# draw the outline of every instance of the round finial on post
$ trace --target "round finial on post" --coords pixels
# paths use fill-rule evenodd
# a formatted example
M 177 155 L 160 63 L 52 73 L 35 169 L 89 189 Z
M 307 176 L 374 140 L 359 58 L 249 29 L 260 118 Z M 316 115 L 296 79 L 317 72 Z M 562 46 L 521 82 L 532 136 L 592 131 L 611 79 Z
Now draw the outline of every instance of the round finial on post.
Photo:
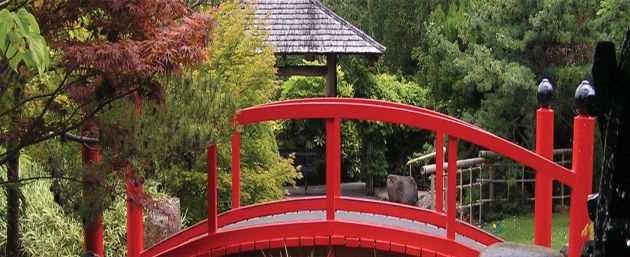
M 539 84 L 537 92 L 537 96 L 539 107 L 548 108 L 553 100 L 554 100 L 554 89 L 552 84 L 551 83 L 548 79 L 543 79 L 541 83 Z
M 588 81 L 584 80 L 578 87 L 576 91 L 575 96 L 576 111 L 580 115 L 592 116 L 595 109 L 595 90 L 592 86 Z

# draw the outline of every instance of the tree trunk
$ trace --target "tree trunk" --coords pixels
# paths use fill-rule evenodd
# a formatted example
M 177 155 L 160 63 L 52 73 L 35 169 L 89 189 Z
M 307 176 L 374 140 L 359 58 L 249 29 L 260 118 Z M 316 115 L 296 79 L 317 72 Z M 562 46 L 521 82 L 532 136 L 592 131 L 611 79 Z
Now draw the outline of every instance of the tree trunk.
M 9 157 L 8 168 L 8 180 L 10 185 L 7 189 L 7 233 L 6 256 L 22 256 L 20 251 L 21 247 L 19 228 L 20 204 L 20 197 L 19 186 L 15 183 L 10 183 L 19 181 L 19 174 L 20 170 L 19 163 L 19 152 L 10 158 Z
M 7 256 L 21 256 L 21 242 L 19 229 L 20 207 L 20 188 L 17 182 L 20 178 L 20 149 L 18 149 L 13 152 L 8 153 L 8 165 L 7 175 L 10 185 L 7 189 L 7 235 L 6 252 Z M 11 129 L 14 134 L 18 134 L 23 128 L 18 125 L 22 115 L 22 108 L 17 108 L 10 116 L 11 122 L 12 124 Z M 17 103 L 21 102 L 24 97 L 23 84 L 15 80 L 13 90 L 13 101 Z M 8 144 L 8 149 L 14 149 L 19 145 L 19 141 L 15 138 L 11 138 Z

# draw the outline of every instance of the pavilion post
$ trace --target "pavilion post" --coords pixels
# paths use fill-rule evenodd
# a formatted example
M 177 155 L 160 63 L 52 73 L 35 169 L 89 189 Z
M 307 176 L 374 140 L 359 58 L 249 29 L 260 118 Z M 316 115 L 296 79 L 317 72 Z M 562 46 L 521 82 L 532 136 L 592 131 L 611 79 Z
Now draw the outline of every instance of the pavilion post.
M 326 87 L 326 96 L 329 97 L 336 97 L 337 93 L 337 74 L 336 70 L 337 62 L 337 56 L 334 54 L 329 54 L 325 57 L 327 57 L 327 66 Z

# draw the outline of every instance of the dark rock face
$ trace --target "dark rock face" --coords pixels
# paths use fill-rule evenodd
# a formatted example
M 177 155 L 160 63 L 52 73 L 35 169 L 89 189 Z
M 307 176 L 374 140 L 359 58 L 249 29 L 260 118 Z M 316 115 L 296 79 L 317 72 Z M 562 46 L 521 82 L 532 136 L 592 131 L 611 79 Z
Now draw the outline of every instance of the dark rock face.
M 561 253 L 553 250 L 549 248 L 531 245 L 522 244 L 514 243 L 497 243 L 486 248 L 478 257 L 564 257 Z
M 178 232 L 181 230 L 181 219 L 180 202 L 178 198 L 170 198 L 154 202 L 152 207 L 148 209 L 147 217 L 144 223 L 144 239 L 145 249 L 150 247 Z
M 414 205 L 418 202 L 418 190 L 417 185 L 415 181 L 412 177 L 406 176 L 392 175 L 388 175 L 387 180 L 387 187 L 388 199 L 391 201 L 405 204 Z
M 581 256 L 606 257 L 623 257 L 630 256 L 630 171 L 630 146 L 630 93 L 628 87 L 630 80 L 630 26 L 626 33 L 626 37 L 621 48 L 621 52 L 618 64 L 614 44 L 610 42 L 599 42 L 595 50 L 592 73 L 593 81 L 597 94 L 595 113 L 597 116 L 604 148 L 598 196 L 594 197 L 597 206 L 590 205 L 589 212 L 594 213 L 594 241 L 592 245 L 584 248 Z

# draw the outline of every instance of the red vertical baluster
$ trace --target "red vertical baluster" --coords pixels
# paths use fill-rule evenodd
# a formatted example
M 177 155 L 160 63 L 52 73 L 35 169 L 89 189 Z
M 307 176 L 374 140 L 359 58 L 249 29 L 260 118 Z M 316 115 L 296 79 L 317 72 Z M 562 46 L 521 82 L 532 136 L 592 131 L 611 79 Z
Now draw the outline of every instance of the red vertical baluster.
M 84 230 L 84 247 L 86 252 L 90 251 L 100 256 L 104 256 L 103 230 L 102 217 L 102 213 L 98 213 L 96 219 L 97 220 L 85 225 L 87 225 Z M 95 163 L 100 162 L 100 150 L 98 145 L 86 144 L 82 144 L 81 149 L 81 153 L 82 163 L 85 165 L 89 165 Z M 81 130 L 81 135 L 85 136 L 89 134 L 96 129 L 94 125 L 85 125 Z
M 447 148 L 448 154 L 448 169 L 447 174 L 448 178 L 447 185 L 447 222 L 446 226 L 447 230 L 447 238 L 454 240 L 455 238 L 455 228 L 457 211 L 456 207 L 456 203 L 457 170 L 457 151 L 458 139 L 449 135 L 448 140 Z
M 440 132 L 436 132 L 436 142 L 435 146 L 436 156 L 436 161 L 435 194 L 435 208 L 437 212 L 444 213 L 443 202 L 444 198 L 443 194 L 444 190 L 444 169 L 443 165 L 444 161 L 444 141 L 443 143 L 444 135 Z
M 536 172 L 535 193 L 535 244 L 540 246 L 551 247 L 552 213 L 552 191 L 553 181 L 551 177 L 541 172 Z M 536 153 L 543 157 L 553 161 L 554 135 L 554 111 L 546 107 L 542 107 L 537 110 L 536 125 Z
M 240 207 L 240 132 L 235 132 L 232 136 L 232 209 L 236 209 Z
M 144 248 L 143 229 L 142 191 L 142 182 L 140 178 L 134 175 L 130 166 L 127 166 L 127 177 L 126 186 L 127 200 L 127 233 L 128 257 L 138 257 Z
M 593 149 L 594 145 L 594 132 L 595 122 L 594 118 L 583 115 L 578 115 L 574 120 L 574 131 L 573 154 L 572 162 L 575 175 L 575 180 L 572 186 L 570 210 L 569 245 L 569 257 L 579 257 L 583 245 L 590 237 L 590 220 L 588 215 L 587 202 L 588 195 L 592 192 Z
M 217 229 L 217 216 L 218 208 L 217 185 L 217 145 L 212 145 L 207 148 L 207 174 L 208 178 L 207 185 L 207 190 L 208 198 L 207 196 L 208 210 L 208 234 L 212 234 L 216 233 Z
M 131 166 L 128 163 L 125 168 L 127 172 L 126 183 L 127 205 L 127 242 L 128 247 L 127 252 L 128 257 L 139 257 L 144 248 L 143 221 L 143 208 L 142 206 L 143 202 L 142 187 L 143 181 L 141 177 L 134 174 Z M 134 93 L 133 97 L 135 105 L 135 114 L 136 118 L 140 118 L 142 113 L 142 101 L 138 95 Z
M 326 185 L 327 205 L 326 214 L 327 220 L 335 220 L 335 211 L 336 209 L 335 204 L 336 198 L 339 198 L 340 194 L 340 145 L 341 141 L 340 128 L 340 120 L 336 118 L 334 119 L 326 119 Z

